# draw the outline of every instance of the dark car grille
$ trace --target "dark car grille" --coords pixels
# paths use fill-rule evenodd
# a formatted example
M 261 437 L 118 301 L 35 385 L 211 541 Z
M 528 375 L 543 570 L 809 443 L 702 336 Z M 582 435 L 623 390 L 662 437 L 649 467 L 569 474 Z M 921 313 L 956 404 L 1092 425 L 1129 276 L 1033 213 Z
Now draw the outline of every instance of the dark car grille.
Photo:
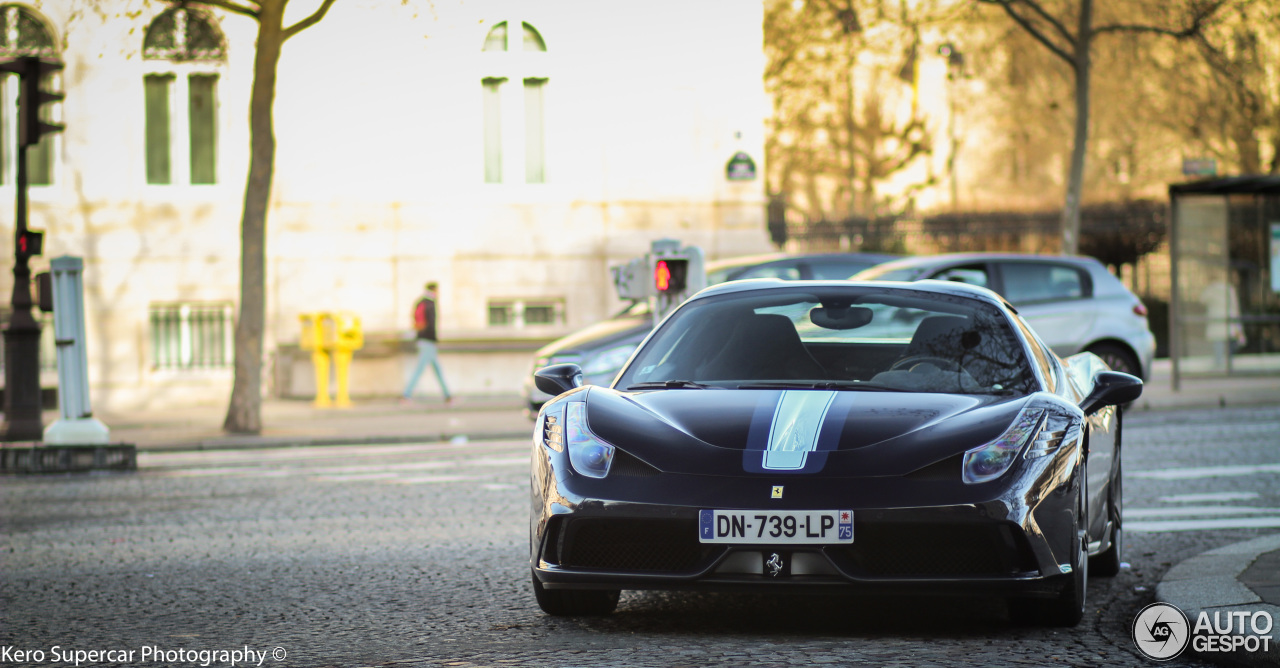
M 686 572 L 696 570 L 710 558 L 713 549 L 698 542 L 697 521 L 673 519 L 638 519 L 576 518 L 553 526 L 548 536 L 548 546 L 543 558 L 566 567 L 631 571 L 668 572 Z
M 660 471 L 641 460 L 619 449 L 616 453 L 609 471 L 609 476 L 642 477 L 648 477 L 659 475 Z
M 883 577 L 908 577 L 993 576 L 1035 570 L 1035 562 L 1025 541 L 1007 527 L 997 525 L 941 523 L 855 523 L 854 545 L 831 550 L 830 555 L 841 567 L 854 574 Z

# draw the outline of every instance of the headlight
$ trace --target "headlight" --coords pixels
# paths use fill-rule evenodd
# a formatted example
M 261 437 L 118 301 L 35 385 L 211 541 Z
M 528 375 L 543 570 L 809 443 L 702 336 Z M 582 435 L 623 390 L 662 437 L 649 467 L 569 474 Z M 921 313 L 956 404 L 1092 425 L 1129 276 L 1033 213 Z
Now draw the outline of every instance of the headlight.
M 574 469 L 583 475 L 595 478 L 604 478 L 607 474 L 615 452 L 614 446 L 601 440 L 589 431 L 586 419 L 586 406 L 584 402 L 569 403 L 566 412 L 567 418 L 565 422 L 565 437 L 571 462 Z
M 584 375 L 595 375 L 618 372 L 635 349 L 635 344 L 627 344 L 604 350 L 594 356 L 582 366 Z
M 1024 408 L 1010 426 L 1002 435 L 992 442 L 965 452 L 962 467 L 962 478 L 964 483 L 969 484 L 983 483 L 998 478 L 1009 469 L 1026 443 L 1035 435 L 1045 411 L 1041 408 Z

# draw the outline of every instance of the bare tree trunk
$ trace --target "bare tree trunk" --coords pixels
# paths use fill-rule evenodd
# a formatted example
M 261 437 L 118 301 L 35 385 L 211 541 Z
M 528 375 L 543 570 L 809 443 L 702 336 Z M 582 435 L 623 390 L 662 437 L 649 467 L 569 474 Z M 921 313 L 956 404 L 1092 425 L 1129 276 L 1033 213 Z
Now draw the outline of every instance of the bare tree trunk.
M 239 317 L 236 324 L 234 384 L 223 429 L 232 433 L 258 434 L 261 430 L 262 371 L 265 323 L 265 237 L 266 217 L 272 185 L 275 144 L 273 133 L 273 104 L 278 63 L 284 38 L 283 19 L 285 0 L 263 0 L 258 17 L 259 25 L 250 112 L 251 154 L 241 225 L 241 287 Z
M 1239 123 L 1232 134 L 1239 161 L 1241 174 L 1262 174 L 1261 143 L 1255 135 L 1253 126 L 1245 123 Z
M 1077 37 L 1078 43 L 1074 51 L 1075 101 L 1075 113 L 1074 136 L 1070 168 L 1062 218 L 1062 253 L 1067 254 L 1076 254 L 1078 249 L 1080 226 L 1080 212 L 1084 171 L 1088 139 L 1090 104 L 1091 41 L 1093 36 L 1092 17 L 1092 0 L 1081 0 Z
M 846 141 L 845 150 L 847 165 L 845 189 L 847 195 L 843 208 L 843 219 L 852 216 L 859 210 L 857 178 L 857 122 L 856 118 L 854 69 L 857 53 L 855 42 L 857 35 L 848 32 L 845 39 L 844 81 L 845 87 L 844 132 Z M 839 215 L 841 211 L 841 202 L 833 201 L 831 209 L 834 215 Z

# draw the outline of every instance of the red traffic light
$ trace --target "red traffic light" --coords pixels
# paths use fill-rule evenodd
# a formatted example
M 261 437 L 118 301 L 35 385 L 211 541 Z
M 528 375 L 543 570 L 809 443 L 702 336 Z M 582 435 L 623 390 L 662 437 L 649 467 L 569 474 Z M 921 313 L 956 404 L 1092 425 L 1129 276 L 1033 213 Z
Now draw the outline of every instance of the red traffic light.
M 671 274 L 668 264 L 665 260 L 660 260 L 656 265 L 654 275 L 656 288 L 660 291 L 666 291 L 670 288 Z
M 17 236 L 17 255 L 29 257 L 42 255 L 43 251 L 43 232 L 34 230 L 24 230 Z
M 656 261 L 654 269 L 654 286 L 659 293 L 680 292 L 686 289 L 687 259 L 663 259 Z

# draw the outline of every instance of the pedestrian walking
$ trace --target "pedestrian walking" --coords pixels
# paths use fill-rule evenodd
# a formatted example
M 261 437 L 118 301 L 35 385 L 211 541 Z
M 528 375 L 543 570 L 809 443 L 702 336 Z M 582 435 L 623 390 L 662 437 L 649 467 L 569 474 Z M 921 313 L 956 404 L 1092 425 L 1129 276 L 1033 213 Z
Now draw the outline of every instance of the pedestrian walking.
M 432 367 L 440 386 L 446 405 L 452 405 L 453 398 L 449 390 L 438 360 L 437 318 L 437 306 L 438 286 L 437 282 L 427 282 L 422 295 L 416 300 L 413 310 L 413 319 L 416 332 L 416 344 L 418 353 L 415 367 L 403 392 L 402 403 L 409 403 L 412 399 L 413 393 L 423 373 L 428 365 Z

